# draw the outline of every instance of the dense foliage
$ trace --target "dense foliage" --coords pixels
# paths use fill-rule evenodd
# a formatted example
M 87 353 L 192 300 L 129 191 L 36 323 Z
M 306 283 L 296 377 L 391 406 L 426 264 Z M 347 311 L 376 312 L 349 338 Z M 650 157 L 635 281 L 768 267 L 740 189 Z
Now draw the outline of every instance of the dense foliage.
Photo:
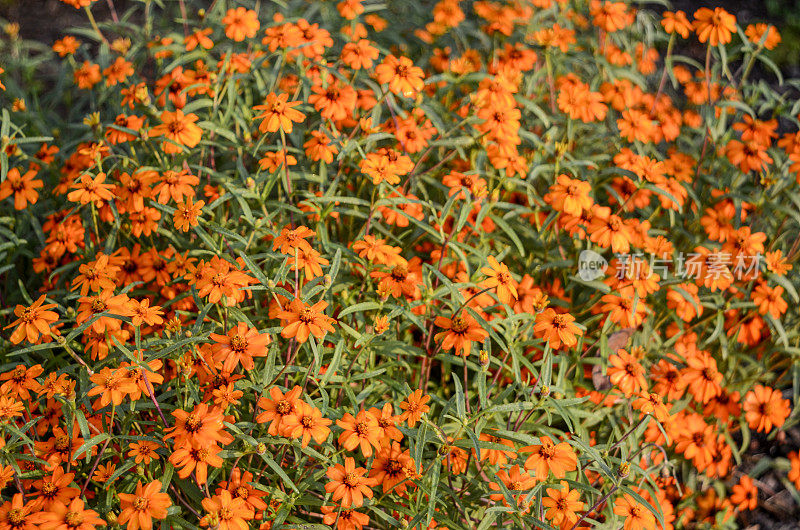
M 772 475 L 800 506 L 800 457 L 795 451 L 748 459 L 751 441 L 784 446 L 798 418 L 800 336 L 796 260 L 800 253 L 800 180 L 799 83 L 784 80 L 768 56 L 781 37 L 765 23 L 742 27 L 721 8 L 656 15 L 623 2 L 571 0 L 421 1 L 145 0 L 105 21 L 94 20 L 94 0 L 62 0 L 87 14 L 86 27 L 68 28 L 52 49 L 18 39 L 11 24 L 0 48 L 0 138 L 0 360 L 0 530 L 91 530 L 101 526 L 238 529 L 385 528 L 735 528 L 769 493 L 759 478 Z

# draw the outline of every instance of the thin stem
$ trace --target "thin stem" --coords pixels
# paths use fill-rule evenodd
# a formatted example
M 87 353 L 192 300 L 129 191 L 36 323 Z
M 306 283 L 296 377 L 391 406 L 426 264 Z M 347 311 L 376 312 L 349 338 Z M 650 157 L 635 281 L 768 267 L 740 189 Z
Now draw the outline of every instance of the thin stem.
M 83 7 L 89 19 L 91 25 L 102 41 L 108 44 L 108 41 L 99 28 L 89 6 L 88 5 Z
M 618 488 L 618 484 L 614 484 L 610 491 L 608 492 L 591 506 L 576 522 L 571 528 L 570 530 L 576 530 L 584 520 L 608 499 Z

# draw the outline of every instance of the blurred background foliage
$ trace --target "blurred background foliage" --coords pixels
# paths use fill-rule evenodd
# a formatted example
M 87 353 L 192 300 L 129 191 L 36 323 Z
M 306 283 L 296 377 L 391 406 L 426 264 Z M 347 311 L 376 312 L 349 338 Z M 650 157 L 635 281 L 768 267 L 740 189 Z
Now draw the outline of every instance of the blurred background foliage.
M 681 9 L 691 16 L 699 7 L 722 7 L 734 14 L 742 27 L 749 23 L 764 22 L 773 24 L 779 28 L 783 39 L 782 43 L 771 55 L 787 77 L 800 77 L 800 0 L 675 0 L 671 2 L 673 9 Z M 64 36 L 66 27 L 85 24 L 85 14 L 58 0 L 0 0 L 0 18 L 4 22 L 10 22 L 18 25 L 19 37 L 37 40 L 49 46 L 57 39 Z M 93 5 L 92 12 L 99 21 L 112 17 L 110 7 L 112 3 L 118 14 L 124 13 L 133 4 L 144 0 L 99 0 Z M 632 2 L 632 4 L 661 13 L 667 0 L 657 0 L 652 2 Z M 429 0 L 397 0 L 398 5 L 408 1 L 425 2 Z M 8 34 L 4 31 L 1 38 L 8 38 Z M 461 4 L 467 4 L 473 0 L 464 0 Z M 11 31 L 18 29 L 12 26 Z

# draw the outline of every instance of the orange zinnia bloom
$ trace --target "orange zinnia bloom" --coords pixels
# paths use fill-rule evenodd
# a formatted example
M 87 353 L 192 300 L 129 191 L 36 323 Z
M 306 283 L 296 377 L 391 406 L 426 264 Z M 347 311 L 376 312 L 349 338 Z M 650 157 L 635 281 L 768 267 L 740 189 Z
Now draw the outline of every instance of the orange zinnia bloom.
M 206 498 L 202 500 L 202 506 L 208 515 L 202 518 L 200 522 L 202 526 L 208 526 L 217 528 L 219 530 L 248 530 L 248 525 L 247 520 L 252 519 L 254 515 L 252 511 L 242 498 L 232 496 L 228 490 L 223 490 L 211 498 Z
M 164 439 L 175 438 L 176 447 L 186 445 L 196 448 L 204 448 L 217 443 L 228 444 L 233 440 L 232 436 L 226 432 L 223 424 L 224 418 L 222 410 L 216 407 L 211 408 L 205 403 L 199 403 L 190 413 L 180 409 L 171 412 L 176 421 L 174 426 L 166 429 Z
M 12 344 L 18 344 L 23 340 L 27 339 L 28 342 L 35 344 L 39 343 L 42 336 L 49 338 L 51 331 L 51 325 L 57 321 L 59 317 L 57 313 L 49 310 L 57 306 L 54 304 L 43 304 L 46 295 L 42 295 L 30 306 L 26 307 L 21 305 L 17 305 L 14 310 L 14 315 L 18 318 L 3 329 L 6 329 L 17 326 L 9 338 Z
M 455 348 L 455 354 L 466 357 L 470 354 L 472 342 L 483 342 L 488 336 L 488 334 L 475 319 L 468 315 L 464 314 L 459 314 L 450 319 L 438 315 L 435 320 L 435 325 L 446 330 L 435 334 L 435 340 L 442 340 L 442 349 L 446 351 Z
M 505 264 L 499 262 L 492 256 L 488 256 L 487 260 L 490 266 L 481 268 L 481 272 L 488 276 L 482 283 L 483 288 L 496 288 L 497 295 L 500 302 L 509 305 L 513 305 L 517 297 L 517 292 L 516 288 L 517 282 L 512 276 L 508 268 Z
M 162 124 L 152 127 L 149 132 L 149 136 L 164 136 L 167 141 L 162 142 L 162 148 L 166 154 L 176 154 L 182 152 L 181 146 L 192 148 L 199 144 L 202 137 L 202 129 L 194 123 L 199 119 L 198 116 L 192 113 L 185 115 L 182 110 L 176 108 L 175 112 L 163 111 L 160 117 Z
M 679 10 L 673 13 L 668 11 L 663 13 L 663 17 L 661 23 L 667 33 L 670 34 L 677 33 L 684 39 L 688 37 L 692 29 L 692 24 L 688 19 L 684 11 Z
M 577 457 L 574 451 L 567 442 L 554 443 L 550 437 L 546 436 L 541 436 L 539 445 L 526 446 L 520 449 L 520 452 L 527 453 L 532 453 L 525 461 L 525 469 L 534 471 L 535 478 L 539 480 L 545 480 L 551 471 L 556 478 L 564 478 L 566 473 L 577 469 Z
M 278 387 L 272 387 L 269 391 L 269 397 L 262 397 L 258 399 L 257 406 L 264 410 L 255 418 L 257 423 L 263 423 L 270 422 L 268 433 L 273 436 L 277 436 L 283 429 L 283 421 L 290 416 L 296 414 L 302 402 L 299 397 L 302 392 L 301 386 L 295 385 L 292 389 L 284 394 Z
M 713 10 L 706 8 L 700 8 L 694 14 L 693 26 L 698 36 L 698 40 L 702 43 L 709 42 L 710 47 L 719 44 L 728 44 L 731 40 L 731 35 L 736 32 L 736 17 L 722 8 L 718 7 Z
M 135 494 L 119 493 L 121 511 L 118 518 L 120 524 L 127 524 L 127 530 L 149 530 L 153 527 L 152 519 L 165 519 L 167 515 L 167 508 L 172 505 L 169 495 L 160 491 L 163 484 L 158 480 L 154 480 L 144 486 L 138 480 Z
M 216 361 L 222 363 L 222 369 L 227 372 L 232 372 L 240 363 L 245 370 L 251 370 L 255 367 L 253 357 L 264 357 L 268 355 L 267 347 L 271 341 L 269 334 L 260 334 L 257 329 L 248 327 L 245 323 L 239 323 L 225 335 L 210 334 L 209 338 L 216 342 L 211 348 Z
M 68 503 L 56 502 L 46 512 L 42 512 L 41 519 L 39 525 L 39 530 L 93 530 L 97 526 L 104 526 L 108 523 L 99 517 L 96 511 L 85 508 L 84 501 L 79 498 L 75 498 Z
M 202 199 L 194 204 L 191 197 L 187 197 L 185 201 L 177 203 L 173 218 L 174 227 L 186 233 L 192 226 L 198 226 L 198 218 L 205 203 Z
M 745 396 L 743 407 L 746 419 L 750 428 L 760 432 L 768 433 L 775 427 L 780 428 L 791 413 L 790 401 L 783 398 L 781 391 L 762 385 L 755 385 Z
M 81 175 L 78 183 L 72 185 L 73 191 L 68 194 L 67 199 L 73 202 L 78 202 L 82 204 L 87 204 L 91 202 L 109 201 L 113 199 L 113 185 L 105 183 L 106 177 L 106 173 L 98 173 L 94 178 L 89 173 Z
M 645 371 L 636 358 L 624 350 L 620 349 L 617 353 L 609 356 L 609 361 L 610 365 L 607 372 L 612 384 L 618 387 L 627 398 L 648 388 L 644 375 Z
M 420 419 L 422 415 L 430 410 L 430 408 L 427 404 L 430 399 L 430 395 L 423 395 L 422 389 L 417 389 L 411 394 L 405 400 L 401 402 L 400 407 L 404 412 L 400 416 L 401 421 L 405 420 L 409 428 L 413 428 Z
M 36 189 L 43 187 L 43 180 L 35 179 L 37 172 L 33 169 L 29 170 L 24 174 L 20 174 L 19 168 L 11 168 L 7 173 L 6 178 L 0 185 L 0 201 L 14 194 L 14 208 L 17 210 L 23 210 L 30 204 L 34 204 L 37 202 L 39 195 Z
M 134 458 L 136 463 L 140 463 L 149 464 L 153 459 L 157 460 L 161 457 L 154 451 L 161 446 L 158 443 L 150 441 L 142 441 L 140 442 L 136 442 L 129 444 L 129 450 L 127 454 L 128 457 Z
M 41 513 L 36 511 L 36 501 L 31 501 L 25 502 L 21 493 L 13 494 L 12 500 L 4 503 L 0 507 L 0 529 L 5 530 L 38 530 L 41 517 Z
M 234 9 L 229 9 L 222 21 L 225 26 L 225 33 L 227 37 L 237 42 L 243 41 L 247 38 L 254 38 L 261 25 L 257 17 L 257 13 L 253 10 L 249 10 L 243 7 L 239 7 Z
M 591 191 L 591 183 L 577 179 L 573 179 L 563 173 L 557 176 L 557 183 L 550 186 L 549 193 L 544 196 L 544 200 L 556 210 L 562 212 L 575 216 L 580 216 L 583 210 L 587 210 L 591 208 L 594 202 L 589 194 Z
M 68 487 L 72 484 L 74 477 L 74 473 L 64 473 L 63 468 L 57 465 L 52 473 L 41 478 L 33 482 L 31 487 L 38 491 L 39 495 L 34 499 L 38 507 L 48 512 L 51 506 L 57 502 L 67 504 L 74 498 L 80 494 L 80 489 L 73 487 Z
M 733 486 L 730 500 L 739 510 L 755 510 L 758 504 L 758 490 L 754 483 L 753 479 L 746 475 L 743 475 L 740 479 L 739 483 Z
M 291 133 L 293 129 L 293 122 L 303 122 L 306 116 L 301 112 L 293 108 L 301 104 L 301 101 L 288 102 L 288 94 L 283 93 L 279 95 L 271 93 L 266 96 L 264 104 L 252 107 L 255 111 L 264 111 L 255 117 L 256 120 L 262 120 L 259 125 L 259 129 L 262 133 L 273 132 L 281 130 L 287 134 Z
M 546 488 L 546 495 L 542 500 L 542 505 L 546 508 L 545 517 L 551 521 L 554 525 L 570 528 L 577 522 L 578 518 L 577 512 L 585 510 L 585 503 L 580 500 L 580 491 L 576 489 L 570 489 L 568 483 L 562 481 L 559 488 Z
M 362 410 L 355 417 L 349 413 L 345 413 L 342 419 L 335 422 L 343 430 L 338 439 L 339 444 L 346 450 L 351 451 L 359 447 L 365 458 L 369 458 L 373 453 L 373 447 L 380 450 L 381 444 L 381 430 L 375 417 L 366 411 Z
M 547 308 L 536 315 L 536 323 L 534 326 L 534 333 L 537 337 L 545 340 L 553 350 L 557 350 L 563 345 L 570 348 L 577 344 L 578 337 L 583 335 L 583 331 L 574 324 L 575 317 L 567 313 L 557 313 L 553 308 Z
M 96 410 L 110 404 L 119 406 L 127 395 L 132 392 L 136 391 L 136 385 L 127 375 L 127 369 L 121 368 L 114 370 L 109 367 L 106 367 L 90 376 L 90 380 L 96 385 L 87 392 L 88 397 L 97 395 L 101 396 L 93 403 L 93 408 Z
M 707 352 L 694 349 L 686 354 L 687 366 L 681 372 L 681 378 L 678 383 L 680 387 L 687 387 L 695 400 L 703 404 L 707 403 L 722 392 L 720 384 L 723 378 L 722 374 L 718 372 L 716 360 Z
M 340 463 L 327 469 L 326 476 L 331 480 L 325 485 L 325 489 L 328 493 L 332 493 L 332 500 L 341 504 L 345 508 L 362 506 L 364 501 L 364 497 L 373 499 L 373 492 L 371 487 L 374 483 L 373 479 L 365 478 L 366 469 L 361 467 L 356 468 L 354 459 L 351 457 L 346 457 L 344 467 Z
M 388 83 L 390 91 L 395 94 L 401 94 L 406 97 L 410 97 L 420 91 L 424 88 L 424 74 L 421 68 L 414 66 L 412 61 L 409 58 L 402 56 L 398 58 L 393 55 L 389 55 L 384 58 L 383 62 L 375 67 L 375 76 L 378 83 L 383 84 Z
M 301 343 L 305 343 L 311 334 L 319 339 L 323 339 L 327 332 L 334 332 L 333 325 L 334 320 L 321 312 L 329 305 L 324 301 L 319 301 L 310 307 L 296 297 L 285 310 L 279 312 L 275 317 L 283 320 L 283 329 L 280 334 L 285 338 L 294 338 Z
M 320 445 L 327 439 L 331 432 L 328 427 L 332 422 L 331 420 L 323 417 L 320 410 L 306 403 L 301 401 L 293 414 L 284 416 L 281 425 L 282 434 L 287 437 L 294 439 L 301 439 L 301 443 L 302 447 L 307 447 L 312 438 Z
M 625 518 L 623 530 L 655 530 L 656 526 L 656 520 L 653 514 L 646 508 L 635 500 L 631 495 L 626 493 L 615 501 L 614 510 L 615 514 Z

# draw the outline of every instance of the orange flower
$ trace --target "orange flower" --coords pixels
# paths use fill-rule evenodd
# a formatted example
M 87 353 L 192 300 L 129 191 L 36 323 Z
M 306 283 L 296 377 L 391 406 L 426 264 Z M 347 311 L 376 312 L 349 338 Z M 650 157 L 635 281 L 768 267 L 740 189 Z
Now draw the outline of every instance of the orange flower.
M 786 455 L 790 462 L 790 469 L 787 478 L 795 484 L 795 487 L 800 488 L 800 455 L 796 450 Z
M 354 88 L 333 78 L 328 80 L 327 86 L 316 84 L 311 87 L 312 93 L 308 98 L 308 102 L 314 105 L 315 110 L 319 111 L 322 118 L 338 121 L 351 117 L 357 101 L 357 95 Z
M 207 36 L 213 33 L 213 28 L 205 28 L 203 29 L 197 29 L 190 35 L 185 38 L 184 41 L 185 48 L 187 52 L 193 50 L 199 46 L 202 48 L 207 50 L 213 48 L 214 44 L 212 40 Z
M 758 490 L 754 483 L 753 479 L 746 475 L 743 475 L 740 479 L 739 483 L 733 486 L 730 500 L 739 510 L 755 510 L 758 504 Z
M 399 247 L 394 247 L 387 244 L 385 239 L 379 239 L 372 235 L 366 234 L 362 239 L 353 243 L 353 250 L 357 252 L 358 256 L 366 259 L 375 263 L 389 266 L 404 265 L 408 262 L 399 255 L 403 250 Z
M 302 402 L 299 397 L 302 392 L 301 386 L 295 385 L 292 389 L 284 394 L 278 387 L 272 387 L 269 391 L 269 397 L 262 397 L 258 399 L 257 406 L 264 410 L 256 417 L 256 422 L 263 423 L 270 422 L 268 433 L 273 436 L 277 436 L 283 429 L 283 421 L 287 418 L 296 414 Z
M 577 457 L 573 449 L 565 442 L 554 443 L 550 437 L 546 436 L 541 436 L 539 445 L 532 445 L 521 448 L 519 452 L 528 453 L 532 453 L 526 460 L 524 465 L 526 470 L 533 470 L 535 478 L 539 480 L 546 480 L 551 471 L 556 478 L 564 478 L 566 473 L 577 469 Z
M 102 78 L 99 65 L 91 63 L 88 61 L 84 61 L 80 68 L 74 72 L 74 80 L 80 89 L 90 89 L 102 80 Z
M 424 88 L 424 74 L 421 68 L 414 66 L 412 61 L 409 58 L 402 56 L 398 58 L 393 55 L 389 55 L 384 58 L 383 62 L 375 67 L 375 77 L 379 84 L 389 84 L 389 90 L 395 94 L 400 94 L 409 98 Z
M 61 39 L 56 40 L 51 49 L 61 57 L 68 55 L 74 54 L 77 50 L 81 43 L 79 40 L 72 36 L 66 36 Z
M 6 329 L 17 326 L 9 338 L 12 344 L 18 344 L 25 339 L 32 344 L 38 344 L 42 336 L 49 338 L 51 331 L 51 325 L 56 322 L 59 318 L 58 314 L 49 310 L 57 306 L 54 304 L 43 304 L 46 295 L 42 295 L 30 306 L 26 307 L 21 305 L 17 305 L 14 310 L 14 315 L 18 318 L 3 329 Z
M 593 201 L 589 194 L 591 190 L 591 183 L 577 179 L 573 179 L 563 173 L 557 176 L 557 183 L 550 186 L 549 193 L 544 196 L 544 200 L 556 210 L 562 212 L 575 216 L 580 216 L 583 210 L 590 210 L 593 204 Z
M 255 117 L 256 120 L 262 120 L 259 125 L 259 129 L 262 133 L 273 132 L 280 130 L 287 134 L 291 133 L 293 129 L 293 122 L 303 122 L 305 119 L 305 114 L 293 108 L 303 103 L 299 101 L 288 102 L 288 94 L 283 93 L 279 95 L 271 93 L 266 96 L 264 104 L 252 107 L 255 111 L 264 111 Z
M 417 389 L 404 400 L 400 404 L 400 408 L 404 411 L 400 416 L 401 421 L 405 420 L 409 428 L 413 428 L 420 419 L 422 415 L 430 410 L 430 408 L 427 404 L 430 399 L 430 395 L 423 395 L 422 390 Z
M 172 505 L 169 494 L 160 492 L 163 484 L 158 480 L 154 480 L 144 486 L 138 480 L 135 494 L 119 493 L 121 511 L 118 518 L 120 524 L 127 524 L 127 530 L 151 530 L 153 525 L 152 518 L 161 520 L 167 518 L 167 508 Z
M 162 112 L 160 116 L 162 124 L 152 127 L 149 132 L 149 136 L 164 136 L 166 140 L 162 144 L 163 151 L 168 154 L 175 154 L 183 152 L 182 146 L 192 148 L 199 144 L 202 137 L 202 129 L 194 123 L 200 118 L 192 113 L 185 115 L 182 110 L 177 109 L 173 112 L 167 111 Z
M 331 480 L 325 485 L 325 489 L 328 493 L 332 493 L 332 500 L 341 504 L 345 508 L 362 506 L 364 501 L 364 497 L 373 499 L 373 492 L 371 487 L 374 483 L 373 480 L 365 477 L 366 469 L 361 467 L 356 468 L 354 459 L 351 457 L 346 457 L 344 467 L 340 463 L 327 469 L 326 476 Z
M 632 23 L 634 19 L 633 13 L 628 13 L 628 6 L 623 2 L 614 2 L 608 1 L 592 0 L 590 6 L 590 14 L 592 15 L 594 25 L 610 33 L 623 29 Z
M 42 366 L 38 364 L 30 367 L 26 367 L 20 364 L 10 371 L 0 375 L 0 381 L 4 381 L 0 387 L 1 394 L 9 394 L 21 400 L 28 400 L 31 398 L 29 390 L 38 393 L 42 390 L 41 385 L 37 382 L 36 377 L 40 376 L 43 372 Z
M 247 38 L 254 38 L 261 25 L 257 17 L 257 13 L 253 10 L 249 10 L 243 7 L 228 10 L 222 21 L 225 26 L 225 33 L 227 37 L 237 42 L 243 41 Z
M 241 497 L 233 497 L 228 490 L 223 490 L 211 498 L 206 498 L 202 500 L 202 505 L 207 514 L 200 521 L 201 526 L 207 526 L 217 528 L 220 530 L 247 530 L 249 527 L 246 521 L 253 518 L 253 512 Z
M 163 312 L 160 306 L 150 306 L 150 300 L 145 298 L 141 302 L 134 299 L 130 300 L 132 326 L 140 326 L 144 324 L 151 326 L 159 325 L 163 323 L 163 319 L 161 316 Z
M 41 519 L 39 525 L 39 530 L 94 530 L 96 526 L 105 526 L 107 523 L 98 516 L 97 512 L 86 508 L 83 500 L 79 498 L 75 498 L 68 503 L 56 502 L 50 507 L 48 511 L 42 513 Z
M 653 514 L 646 508 L 635 500 L 631 495 L 626 493 L 615 501 L 614 510 L 615 514 L 625 518 L 623 530 L 655 530 L 656 526 L 656 520 Z
M 381 430 L 375 417 L 366 411 L 362 410 L 355 417 L 349 413 L 345 413 L 342 419 L 335 422 L 343 430 L 338 439 L 339 444 L 348 451 L 353 451 L 358 447 L 366 459 L 373 455 L 373 447 L 380 450 L 381 444 Z
M 174 227 L 186 233 L 192 226 L 198 226 L 198 218 L 205 203 L 202 199 L 194 204 L 191 197 L 187 197 L 185 201 L 177 203 L 173 218 Z
M 35 179 L 37 174 L 36 170 L 30 169 L 22 176 L 17 168 L 12 168 L 7 171 L 6 179 L 0 183 L 0 201 L 14 194 L 14 208 L 17 210 L 23 210 L 30 204 L 34 204 L 37 202 L 39 195 L 36 189 L 44 186 L 43 180 Z
M 211 444 L 206 447 L 200 448 L 193 447 L 190 445 L 179 445 L 169 458 L 169 462 L 178 469 L 178 476 L 185 479 L 194 473 L 197 483 L 201 485 L 207 483 L 208 473 L 208 467 L 220 468 L 225 463 L 219 455 L 221 448 L 215 444 Z
M 321 444 L 326 441 L 331 432 L 328 427 L 332 422 L 331 420 L 323 417 L 320 410 L 306 403 L 301 401 L 294 413 L 284 417 L 281 423 L 281 430 L 283 435 L 293 439 L 301 439 L 301 443 L 302 447 L 307 447 L 312 437 L 316 443 Z
M 720 385 L 723 377 L 721 373 L 718 372 L 716 360 L 707 352 L 694 349 L 686 354 L 687 366 L 681 372 L 681 378 L 678 384 L 682 388 L 687 387 L 695 400 L 703 404 L 707 403 L 722 392 Z
M 307 157 L 314 161 L 322 161 L 329 165 L 333 162 L 333 158 L 339 151 L 337 146 L 331 143 L 330 139 L 326 134 L 321 131 L 311 131 L 311 138 L 303 144 L 305 151 Z
M 372 68 L 374 62 L 379 56 L 379 51 L 368 39 L 360 39 L 355 42 L 349 42 L 344 45 L 341 54 L 342 62 L 349 67 L 355 70 L 366 69 Z
M 90 320 L 95 316 L 104 313 L 109 313 L 109 315 L 99 317 L 91 324 L 90 329 L 99 334 L 103 333 L 107 330 L 118 330 L 121 326 L 121 322 L 117 316 L 131 316 L 129 300 L 127 296 L 123 294 L 114 296 L 112 290 L 106 290 L 98 294 L 92 296 L 82 297 L 78 299 L 79 304 L 76 322 L 79 325 Z
M 710 46 L 715 46 L 718 44 L 728 44 L 731 40 L 731 34 L 736 32 L 736 17 L 732 15 L 722 8 L 718 7 L 713 10 L 704 7 L 697 10 L 694 14 L 693 26 L 698 36 L 698 40 L 702 43 L 708 42 Z
M 137 388 L 134 382 L 127 377 L 128 373 L 126 369 L 120 368 L 114 370 L 109 367 L 106 367 L 90 376 L 90 380 L 96 385 L 86 394 L 89 396 L 101 396 L 92 404 L 95 410 L 111 404 L 119 406 L 127 395 L 132 392 L 136 391 Z
M 509 305 L 513 305 L 517 297 L 517 292 L 516 288 L 517 282 L 512 276 L 508 268 L 505 264 L 499 262 L 492 256 L 488 256 L 487 260 L 490 266 L 481 268 L 481 272 L 488 276 L 482 283 L 483 288 L 496 288 L 497 295 L 500 302 Z
M 745 30 L 745 34 L 752 43 L 762 45 L 765 49 L 770 50 L 774 49 L 781 41 L 781 37 L 779 32 L 774 26 L 763 23 L 759 23 L 755 24 L 749 24 Z
M 113 185 L 105 183 L 106 177 L 106 173 L 98 173 L 94 178 L 89 174 L 85 174 L 81 175 L 79 183 L 73 184 L 72 187 L 73 191 L 68 194 L 67 199 L 73 202 L 78 202 L 85 205 L 91 202 L 109 201 L 113 199 Z
M 661 23 L 667 33 L 669 34 L 678 33 L 683 39 L 687 38 L 692 30 L 692 24 L 688 19 L 684 11 L 679 10 L 673 13 L 668 11 L 663 13 L 663 17 Z
M 296 298 L 286 308 L 275 316 L 282 320 L 283 329 L 280 334 L 285 338 L 294 338 L 301 343 L 305 343 L 311 334 L 321 340 L 328 332 L 333 332 L 334 319 L 326 316 L 321 312 L 329 305 L 324 301 L 320 301 L 311 306 L 307 305 L 300 300 Z
M 38 530 L 38 525 L 41 519 L 41 514 L 35 510 L 36 506 L 36 501 L 31 501 L 25 502 L 21 493 L 14 494 L 11 501 L 7 501 L 0 506 L 0 530 Z
M 577 522 L 578 518 L 577 512 L 582 512 L 585 508 L 585 503 L 580 500 L 580 491 L 576 489 L 570 489 L 568 483 L 562 481 L 559 488 L 546 488 L 546 495 L 542 500 L 542 506 L 546 509 L 545 516 L 554 525 L 570 528 Z
M 521 469 L 519 465 L 514 465 L 507 471 L 503 468 L 496 473 L 498 477 L 509 492 L 517 501 L 518 506 L 522 508 L 529 491 L 536 485 L 537 479 L 528 472 Z M 509 505 L 504 495 L 499 484 L 492 481 L 489 485 L 490 490 L 499 492 L 490 494 L 490 499 L 496 501 L 502 500 L 504 505 Z
M 175 426 L 166 429 L 164 439 L 175 438 L 176 446 L 189 446 L 193 448 L 207 448 L 215 443 L 229 444 L 234 438 L 224 430 L 222 410 L 216 407 L 211 408 L 205 403 L 200 403 L 195 406 L 191 413 L 179 409 L 172 412 L 172 416 L 175 417 Z
M 641 393 L 639 398 L 632 403 L 633 408 L 645 414 L 653 414 L 659 422 L 666 423 L 669 419 L 670 415 L 667 407 L 663 402 L 662 397 L 656 393 Z
M 215 341 L 212 350 L 215 361 L 222 363 L 222 369 L 227 372 L 232 372 L 240 363 L 245 370 L 251 370 L 255 367 L 253 357 L 264 357 L 268 355 L 267 348 L 271 341 L 269 334 L 260 334 L 257 329 L 248 327 L 245 323 L 239 323 L 225 335 L 210 333 L 209 338 Z
M 466 314 L 459 314 L 450 319 L 438 315 L 434 321 L 435 325 L 446 330 L 438 333 L 434 336 L 436 341 L 442 340 L 442 349 L 446 351 L 455 348 L 455 354 L 466 357 L 470 354 L 472 342 L 482 342 L 488 337 L 488 333 L 483 328 L 475 319 Z
M 547 308 L 536 315 L 536 323 L 534 326 L 534 332 L 537 337 L 545 340 L 553 350 L 557 350 L 563 345 L 570 348 L 577 344 L 577 337 L 582 336 L 584 332 L 573 323 L 575 319 L 573 316 L 567 313 L 557 313 L 553 308 Z
M 774 319 L 779 319 L 781 315 L 787 311 L 788 305 L 782 296 L 784 289 L 782 286 L 769 287 L 765 282 L 759 282 L 751 293 L 751 298 L 756 305 L 760 314 L 764 315 L 769 314 Z
M 783 398 L 781 391 L 762 385 L 756 385 L 745 395 L 743 407 L 749 427 L 759 432 L 769 433 L 775 427 L 780 428 L 791 413 L 790 401 Z
M 157 460 L 161 457 L 154 451 L 161 446 L 157 442 L 145 441 L 129 443 L 129 450 L 127 454 L 128 457 L 133 458 L 136 463 L 142 463 L 146 465 L 150 463 L 153 459 Z
M 117 57 L 113 63 L 103 70 L 103 74 L 106 79 L 106 86 L 114 86 L 119 83 L 123 83 L 128 77 L 134 74 L 133 64 L 121 57 Z
M 323 515 L 323 522 L 325 525 L 332 526 L 336 523 L 336 530 L 360 530 L 369 523 L 369 516 L 349 508 L 344 508 L 334 505 L 326 505 L 321 507 L 321 512 Z
M 617 353 L 609 356 L 609 366 L 607 373 L 610 378 L 611 383 L 619 388 L 627 398 L 648 388 L 644 375 L 645 371 L 636 358 L 624 350 L 620 349 Z

